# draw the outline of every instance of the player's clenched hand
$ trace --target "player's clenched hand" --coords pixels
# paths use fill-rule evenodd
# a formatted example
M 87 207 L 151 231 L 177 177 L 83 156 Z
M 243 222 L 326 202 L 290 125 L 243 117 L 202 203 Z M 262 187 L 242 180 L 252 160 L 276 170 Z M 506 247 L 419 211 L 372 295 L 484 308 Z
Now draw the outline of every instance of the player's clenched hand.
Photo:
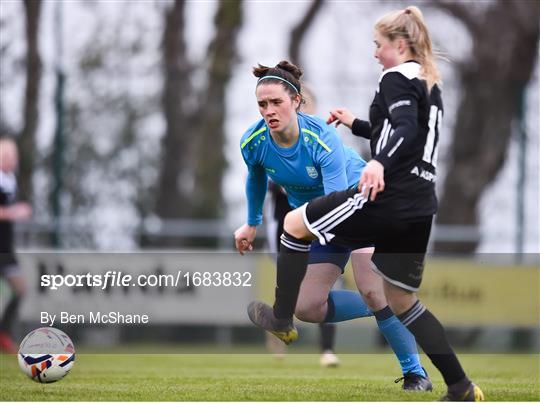
M 335 126 L 337 127 L 341 123 L 351 129 L 354 121 L 355 117 L 348 109 L 344 108 L 335 108 L 330 111 L 330 115 L 328 118 L 326 123 L 329 124 L 336 122 Z
M 245 224 L 239 228 L 235 231 L 234 235 L 235 239 L 235 244 L 236 248 L 241 255 L 244 255 L 244 252 L 249 251 L 253 249 L 252 243 L 256 236 L 256 226 L 252 226 Z
M 376 160 L 372 160 L 367 163 L 364 169 L 358 185 L 358 189 L 366 199 L 369 196 L 371 191 L 370 201 L 374 201 L 378 193 L 383 191 L 385 186 L 384 179 L 384 166 Z

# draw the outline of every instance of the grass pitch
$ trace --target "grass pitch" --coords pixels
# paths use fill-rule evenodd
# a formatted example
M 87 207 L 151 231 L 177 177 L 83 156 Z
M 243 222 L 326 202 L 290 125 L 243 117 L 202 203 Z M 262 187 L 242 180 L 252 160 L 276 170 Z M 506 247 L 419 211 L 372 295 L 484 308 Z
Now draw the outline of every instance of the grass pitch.
M 441 377 L 424 356 L 423 361 L 434 382 L 434 393 L 404 393 L 393 381 L 399 374 L 398 365 L 391 354 L 339 354 L 342 364 L 339 368 L 319 368 L 318 354 L 290 354 L 279 360 L 270 354 L 233 354 L 196 354 L 192 348 L 191 354 L 170 353 L 166 354 L 78 354 L 73 371 L 64 379 L 54 384 L 41 384 L 31 381 L 19 370 L 16 356 L 0 355 L 0 400 L 66 401 L 434 401 L 446 391 Z M 483 390 L 488 401 L 540 401 L 540 355 L 511 355 L 461 354 L 460 358 L 469 375 Z

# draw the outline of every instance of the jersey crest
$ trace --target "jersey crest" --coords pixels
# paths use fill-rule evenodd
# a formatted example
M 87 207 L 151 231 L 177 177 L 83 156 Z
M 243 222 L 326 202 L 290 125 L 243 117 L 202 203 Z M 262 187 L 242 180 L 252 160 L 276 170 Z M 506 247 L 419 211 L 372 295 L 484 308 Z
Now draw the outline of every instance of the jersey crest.
M 311 166 L 307 166 L 305 167 L 308 174 L 311 178 L 316 179 L 318 176 L 318 172 L 315 167 Z

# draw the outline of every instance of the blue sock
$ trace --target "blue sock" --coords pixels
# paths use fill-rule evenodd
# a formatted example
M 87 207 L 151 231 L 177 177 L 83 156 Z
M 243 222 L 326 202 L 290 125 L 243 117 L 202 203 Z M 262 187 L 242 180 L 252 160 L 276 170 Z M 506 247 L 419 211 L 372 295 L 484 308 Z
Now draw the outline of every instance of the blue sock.
M 328 298 L 328 310 L 324 322 L 331 323 L 340 322 L 363 317 L 373 316 L 373 314 L 367 306 L 359 292 L 357 292 L 346 290 L 337 290 L 333 291 L 330 291 Z
M 403 374 L 411 372 L 425 377 L 427 376 L 421 365 L 415 338 L 410 332 L 393 313 L 387 305 L 386 307 L 374 313 L 380 330 L 398 358 Z

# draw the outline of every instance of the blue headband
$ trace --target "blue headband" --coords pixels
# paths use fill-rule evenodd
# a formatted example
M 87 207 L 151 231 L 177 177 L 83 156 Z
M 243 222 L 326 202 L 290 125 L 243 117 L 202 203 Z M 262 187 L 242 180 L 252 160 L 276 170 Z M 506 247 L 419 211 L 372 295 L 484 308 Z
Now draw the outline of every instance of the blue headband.
M 268 76 L 261 77 L 257 82 L 257 86 L 262 80 L 269 79 L 276 79 L 284 82 L 293 88 L 297 94 L 299 94 L 299 90 L 296 88 L 297 87 L 287 80 L 281 77 L 272 75 L 268 75 Z

